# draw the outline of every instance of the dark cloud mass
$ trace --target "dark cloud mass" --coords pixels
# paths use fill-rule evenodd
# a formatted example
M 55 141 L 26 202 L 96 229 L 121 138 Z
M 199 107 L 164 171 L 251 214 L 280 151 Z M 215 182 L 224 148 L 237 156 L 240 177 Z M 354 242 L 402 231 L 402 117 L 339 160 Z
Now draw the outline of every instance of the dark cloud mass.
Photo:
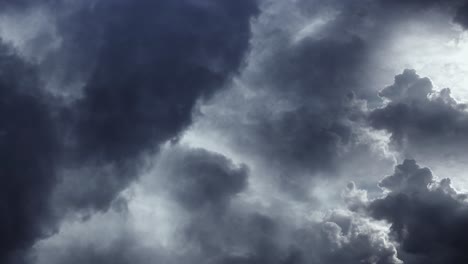
M 101 198 L 107 200 L 104 205 L 109 203 L 115 193 L 124 187 L 135 174 L 132 161 L 143 150 L 169 139 L 177 137 L 179 132 L 191 122 L 191 110 L 199 98 L 208 96 L 222 85 L 223 81 L 239 67 L 248 44 L 250 18 L 256 11 L 255 1 L 242 1 L 234 3 L 229 1 L 197 3 L 192 1 L 173 2 L 167 1 L 150 2 L 146 1 L 105 1 L 81 11 L 92 21 L 87 26 L 97 25 L 93 33 L 86 34 L 101 36 L 100 45 L 90 45 L 88 39 L 79 39 L 83 47 L 98 46 L 98 50 L 89 53 L 85 50 L 79 51 L 85 56 L 96 56 L 95 67 L 83 91 L 83 97 L 75 103 L 72 115 L 75 122 L 71 133 L 74 140 L 72 148 L 80 157 L 92 162 L 98 161 L 96 165 L 109 165 L 116 166 L 117 170 L 113 172 L 118 178 L 110 177 L 116 190 Z
M 48 202 L 48 195 L 51 191 L 56 178 L 54 171 L 57 145 L 56 134 L 51 117 L 44 99 L 38 88 L 37 72 L 33 66 L 21 60 L 12 48 L 0 42 L 0 157 L 1 161 L 0 176 L 2 181 L 0 189 L 0 262 L 5 263 L 16 258 L 21 258 L 15 254 L 21 254 L 20 250 L 27 250 L 36 238 L 49 235 L 54 232 L 55 224 L 54 216 Z
M 377 219 L 384 219 L 390 223 L 392 232 L 395 238 L 400 244 L 401 250 L 398 254 L 405 263 L 428 263 L 432 264 L 445 263 L 464 263 L 468 261 L 465 251 L 468 244 L 468 240 L 465 235 L 467 231 L 468 211 L 467 196 L 458 192 L 451 186 L 450 179 L 435 180 L 429 169 L 418 166 L 414 160 L 405 160 L 402 164 L 397 166 L 393 175 L 388 176 L 381 181 L 380 186 L 390 191 L 386 197 L 373 201 L 369 206 L 370 214 Z
M 222 264 L 467 264 L 468 196 L 451 185 L 451 179 L 437 179 L 430 169 L 418 165 L 415 160 L 439 174 L 451 166 L 464 168 L 468 143 L 468 111 L 460 85 L 441 89 L 430 79 L 439 80 L 441 76 L 420 77 L 433 71 L 432 62 L 443 61 L 443 71 L 453 76 L 468 69 L 457 56 L 466 54 L 467 0 L 323 0 L 95 0 L 83 1 L 61 0 L 0 0 L 0 263 L 11 264 L 170 264 L 193 263 Z M 447 173 L 457 185 L 465 180 Z M 391 85 L 385 86 L 389 79 L 402 69 Z M 427 58 L 415 58 L 427 50 Z
M 84 98 L 79 103 L 77 132 L 80 146 L 86 154 L 93 153 L 115 160 L 136 154 L 142 147 L 174 137 L 180 129 L 190 123 L 191 110 L 198 97 L 208 95 L 221 85 L 226 76 L 237 69 L 248 44 L 250 16 L 256 11 L 255 1 L 208 1 L 201 3 L 190 1 L 173 2 L 169 1 L 107 1 L 96 4 L 90 12 L 90 16 L 102 31 L 103 39 L 97 55 L 96 67 L 84 89 Z
M 201 210 L 205 207 L 222 209 L 226 204 L 231 196 L 236 194 L 245 189 L 247 185 L 248 169 L 245 165 L 237 165 L 227 158 L 220 154 L 212 153 L 203 149 L 194 149 L 187 147 L 174 145 L 164 149 L 161 154 L 157 166 L 158 175 L 153 179 L 145 183 L 148 189 L 158 188 L 162 185 L 165 192 L 169 192 L 169 195 L 179 202 L 182 206 L 188 210 Z
M 406 70 L 401 74 L 396 76 L 394 84 L 383 89 L 379 95 L 390 101 L 385 107 L 371 111 L 369 118 L 371 125 L 378 129 L 383 129 L 391 133 L 393 142 L 398 146 L 395 147 L 411 156 L 423 153 L 427 155 L 442 157 L 455 156 L 464 157 L 468 127 L 468 116 L 465 104 L 457 103 L 451 96 L 450 89 L 446 88 L 436 92 L 430 79 L 421 77 L 413 70 Z
M 92 4 L 80 4 L 25 1 L 11 3 L 2 1 L 3 11 L 21 14 L 22 10 L 56 8 L 65 12 L 57 18 L 57 29 L 64 45 L 38 64 L 30 65 L 17 56 L 14 49 L 1 46 L 0 112 L 1 118 L 1 176 L 3 181 L 1 189 L 1 262 L 6 263 L 17 250 L 26 250 L 38 239 L 52 234 L 56 228 L 54 215 L 63 212 L 53 212 L 52 204 L 57 203 L 68 211 L 87 208 L 106 209 L 119 192 L 136 177 L 139 154 L 146 150 L 151 150 L 163 141 L 177 137 L 179 132 L 191 122 L 191 111 L 198 99 L 207 97 L 220 87 L 240 65 L 250 37 L 250 18 L 257 12 L 256 1 L 121 1 L 99 1 Z M 58 63 L 63 63 L 63 71 L 87 71 L 87 74 L 68 73 L 72 76 L 88 76 L 80 98 L 68 104 L 57 103 L 59 99 L 47 94 L 40 77 L 48 66 L 59 68 Z M 66 65 L 79 58 L 77 67 Z M 61 58 L 68 52 L 79 54 Z
M 468 3 L 465 3 L 464 5 L 459 8 L 454 19 L 455 22 L 458 23 L 465 28 L 468 28 Z

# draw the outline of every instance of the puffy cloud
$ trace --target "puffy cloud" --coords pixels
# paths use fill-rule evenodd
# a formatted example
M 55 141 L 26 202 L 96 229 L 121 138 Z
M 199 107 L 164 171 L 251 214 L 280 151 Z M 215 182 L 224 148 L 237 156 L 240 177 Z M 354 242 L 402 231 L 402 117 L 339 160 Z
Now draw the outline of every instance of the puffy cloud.
M 144 184 L 151 188 L 158 188 L 158 185 L 162 185 L 165 192 L 174 199 L 178 201 L 183 207 L 189 210 L 200 210 L 207 206 L 212 207 L 224 207 L 230 197 L 244 190 L 247 186 L 248 168 L 244 165 L 236 165 L 230 160 L 220 154 L 212 153 L 206 150 L 180 146 L 175 145 L 163 150 L 158 160 L 155 170 L 160 175 L 155 175 L 155 182 L 147 181 Z
M 251 20 L 258 11 L 257 1 L 192 1 L 115 0 L 111 1 L 20 1 L 12 3 L 0 0 L 3 15 L 9 13 L 9 21 L 36 14 L 51 18 L 36 28 L 32 22 L 24 32 L 38 30 L 26 39 L 12 42 L 17 50 L 0 57 L 0 83 L 0 153 L 8 165 L 0 166 L 1 176 L 9 183 L 0 189 L 2 215 L 1 262 L 21 263 L 25 252 L 38 240 L 28 261 L 42 263 L 233 263 L 324 264 L 347 263 L 466 263 L 460 252 L 466 241 L 458 235 L 465 220 L 465 198 L 451 187 L 448 180 L 435 181 L 430 171 L 407 160 L 379 184 L 389 192 L 382 198 L 358 189 L 353 182 L 343 194 L 344 204 L 334 201 L 341 194 L 335 190 L 346 180 L 335 176 L 345 176 L 369 185 L 393 163 L 385 144 L 390 139 L 395 150 L 409 156 L 420 153 L 438 155 L 448 153 L 462 156 L 467 122 L 465 107 L 450 96 L 450 90 L 435 91 L 430 80 L 407 69 L 377 96 L 375 77 L 379 71 L 373 56 L 381 50 L 399 24 L 416 18 L 435 8 L 451 14 L 458 8 L 456 1 L 262 1 L 260 17 Z M 199 148 L 185 146 L 176 142 L 191 137 Z M 49 237 L 65 214 L 66 220 L 60 233 Z M 198 110 L 196 123 L 191 126 L 194 107 Z M 329 194 L 324 198 L 312 197 L 316 191 Z M 459 11 L 456 21 L 463 24 L 463 11 Z M 158 160 L 147 170 L 155 152 Z M 351 209 L 329 210 L 334 205 Z M 378 129 L 392 134 L 388 140 Z M 144 178 L 129 187 L 141 173 Z M 211 97 L 226 84 L 230 87 Z M 76 220 L 83 212 L 88 218 Z M 322 190 L 323 182 L 332 182 Z M 246 61 L 242 55 L 249 50 Z M 390 233 L 384 221 L 391 225 Z
M 414 19 L 437 7 L 445 13 L 445 7 L 455 8 L 455 3 L 444 1 L 297 1 L 293 4 L 267 1 L 259 18 L 253 26 L 252 50 L 247 61 L 247 65 L 231 88 L 201 109 L 202 115 L 198 124 L 199 134 L 220 133 L 219 138 L 231 149 L 265 163 L 267 167 L 274 167 L 283 186 L 292 185 L 296 192 L 305 185 L 304 181 L 317 176 L 346 174 L 345 170 L 352 168 L 356 171 L 363 165 L 351 159 L 357 156 L 377 157 L 376 151 L 371 146 L 374 142 L 366 142 L 361 122 L 369 104 L 372 108 L 382 103 L 377 95 L 373 78 L 378 74 L 381 67 L 373 58 L 390 41 L 390 37 L 397 26 Z M 377 161 L 379 168 L 388 167 L 390 162 L 384 157 Z M 410 88 L 410 93 L 417 91 Z
M 468 206 L 465 194 L 461 194 L 451 187 L 449 179 L 436 180 L 429 169 L 418 166 L 414 160 L 406 160 L 401 164 L 397 166 L 394 173 L 381 181 L 380 186 L 389 191 L 388 195 L 370 202 L 368 209 L 371 215 L 376 219 L 388 221 L 391 225 L 391 230 L 395 240 L 399 243 L 399 256 L 406 263 L 465 263 L 467 258 L 464 252 L 468 242 L 464 234 L 466 230 L 466 224 L 468 220 Z
M 60 234 L 40 242 L 33 252 L 39 264 L 52 263 L 130 263 L 148 264 L 153 262 L 174 264 L 192 261 L 203 263 L 315 263 L 319 264 L 352 263 L 401 263 L 396 256 L 396 250 L 387 234 L 387 228 L 357 213 L 346 210 L 332 210 L 317 218 L 311 218 L 308 211 L 298 214 L 295 208 L 278 204 L 267 207 L 248 199 L 247 172 L 244 166 L 235 164 L 222 155 L 182 145 L 166 145 L 159 154 L 156 162 L 148 173 L 135 185 L 135 190 L 129 192 L 127 207 L 123 211 L 114 205 L 108 212 L 95 214 L 87 222 L 67 221 Z M 362 192 L 354 187 L 349 196 Z M 165 216 L 161 217 L 162 210 Z
M 413 70 L 406 70 L 401 74 L 396 76 L 394 84 L 385 88 L 380 92 L 381 96 L 389 101 L 386 106 L 373 110 L 369 116 L 370 124 L 377 129 L 383 129 L 390 133 L 393 142 L 397 150 L 410 157 L 414 156 L 418 157 L 464 157 L 464 149 L 468 127 L 468 117 L 465 104 L 458 103 L 450 96 L 450 89 L 446 88 L 435 92 L 431 81 L 427 78 L 422 78 Z

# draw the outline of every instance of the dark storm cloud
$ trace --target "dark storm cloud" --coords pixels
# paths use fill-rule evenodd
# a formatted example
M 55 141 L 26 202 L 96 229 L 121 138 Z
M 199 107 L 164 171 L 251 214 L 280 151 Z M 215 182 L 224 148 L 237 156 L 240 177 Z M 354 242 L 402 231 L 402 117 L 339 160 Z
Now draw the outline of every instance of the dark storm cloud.
M 94 68 L 84 89 L 82 98 L 74 103 L 70 114 L 74 124 L 70 132 L 72 140 L 71 147 L 72 155 L 77 154 L 79 162 L 90 162 L 93 166 L 110 165 L 115 167 L 113 184 L 116 190 L 107 196 L 101 196 L 104 205 L 112 200 L 114 194 L 126 186 L 134 176 L 133 160 L 144 150 L 148 150 L 163 141 L 177 137 L 179 132 L 191 122 L 191 110 L 199 98 L 208 96 L 221 86 L 230 74 L 236 71 L 242 61 L 243 55 L 247 48 L 250 34 L 250 18 L 256 11 L 255 1 L 208 1 L 201 3 L 190 1 L 175 2 L 167 1 L 125 1 L 104 1 L 80 10 L 80 14 L 85 14 L 88 22 L 84 24 L 92 32 L 85 35 L 101 37 L 91 40 L 74 36 L 78 47 L 99 47 L 89 53 L 85 50 L 80 50 L 80 54 L 92 61 L 96 55 Z M 80 24 L 68 25 L 73 32 L 83 32 Z
M 396 76 L 394 84 L 385 88 L 380 92 L 380 96 L 390 101 L 385 107 L 373 110 L 370 114 L 369 119 L 371 124 L 374 128 L 386 130 L 391 133 L 391 138 L 397 149 L 410 155 L 421 153 L 428 155 L 437 155 L 441 157 L 445 155 L 463 155 L 467 140 L 466 136 L 468 131 L 468 115 L 466 111 L 466 105 L 457 103 L 450 95 L 450 91 L 447 87 L 438 92 L 434 90 L 431 81 L 427 78 L 422 78 L 413 70 L 406 70 L 401 74 Z
M 153 150 L 159 143 L 176 137 L 191 121 L 191 111 L 198 99 L 207 97 L 220 87 L 241 64 L 243 55 L 248 47 L 250 32 L 250 19 L 257 11 L 255 1 L 122 1 L 100 1 L 92 5 L 78 5 L 66 9 L 69 3 L 61 2 L 57 9 L 67 11 L 58 20 L 57 29 L 64 43 L 63 49 L 52 55 L 59 55 L 71 52 L 79 55 L 51 62 L 46 58 L 33 67 L 23 62 L 8 48 L 1 46 L 0 107 L 0 137 L 2 164 L 0 168 L 2 180 L 1 195 L 1 263 L 6 262 L 16 250 L 26 250 L 39 238 L 50 235 L 56 228 L 55 216 L 77 209 L 107 209 L 116 196 L 137 175 L 138 157 L 145 150 Z M 42 85 L 36 72 L 48 71 L 49 63 L 73 62 L 78 56 L 80 60 L 76 67 L 63 67 L 64 71 L 88 71 L 81 99 L 65 105 L 52 95 L 47 96 L 48 100 L 41 100 L 39 91 L 46 94 L 46 89 L 37 89 Z M 24 1 L 13 4 L 0 2 L 19 11 L 40 5 L 35 1 Z M 51 1 L 41 3 L 40 8 L 55 8 Z
M 189 210 L 199 210 L 207 206 L 224 207 L 231 196 L 243 190 L 247 184 L 248 168 L 244 165 L 238 166 L 225 157 L 219 154 L 212 153 L 202 149 L 193 149 L 174 146 L 162 153 L 160 173 L 163 179 L 163 183 L 155 183 L 155 185 L 163 184 L 165 189 L 182 205 Z
M 5 263 L 19 259 L 22 250 L 27 250 L 37 238 L 47 236 L 55 232 L 55 219 L 48 198 L 56 179 L 54 168 L 57 148 L 56 133 L 52 120 L 43 96 L 38 89 L 37 73 L 33 65 L 26 63 L 20 59 L 12 48 L 0 43 L 0 175 L 1 179 L 0 190 L 0 262 Z
M 369 208 L 370 214 L 377 219 L 388 221 L 391 225 L 391 229 L 395 239 L 400 243 L 399 254 L 400 258 L 408 264 L 419 263 L 437 264 L 448 263 L 466 263 L 468 259 L 465 251 L 468 245 L 468 240 L 466 236 L 468 219 L 468 206 L 465 194 L 461 194 L 452 188 L 449 179 L 435 180 L 429 169 L 418 166 L 414 160 L 405 160 L 402 164 L 397 166 L 394 173 L 381 181 L 380 186 L 388 190 L 388 195 L 370 203 Z
M 468 2 L 459 8 L 454 19 L 455 22 L 458 23 L 465 28 L 468 28 Z
M 394 9 L 392 8 L 399 7 L 405 9 L 410 12 L 427 9 L 433 9 L 448 10 L 454 16 L 453 21 L 458 24 L 465 28 L 468 28 L 468 1 L 464 0 L 406 0 L 408 1 L 400 0 L 379 0 L 385 8 Z
M 208 95 L 221 85 L 226 76 L 237 69 L 248 44 L 250 16 L 256 11 L 255 1 L 210 1 L 198 4 L 192 1 L 173 2 L 167 1 L 117 1 L 98 3 L 91 12 L 96 24 L 103 23 L 103 36 L 102 45 L 98 53 L 96 68 L 84 90 L 84 99 L 78 103 L 80 111 L 77 129 L 80 145 L 85 154 L 94 153 L 116 160 L 136 154 L 147 145 L 174 137 L 180 129 L 190 123 L 191 110 L 197 98 Z
M 333 176 L 352 155 L 363 159 L 356 167 L 378 167 L 380 163 L 371 158 L 371 143 L 360 138 L 368 120 L 373 128 L 391 132 L 393 145 L 406 151 L 425 151 L 434 146 L 449 151 L 462 150 L 468 123 L 464 105 L 455 102 L 448 89 L 435 92 L 429 79 L 420 77 L 413 71 L 407 70 L 377 96 L 366 76 L 370 75 L 369 56 L 380 49 L 396 22 L 422 15 L 413 11 L 436 7 L 458 8 L 450 1 L 328 1 L 292 1 L 302 5 L 291 14 L 283 14 L 281 0 L 265 5 L 266 17 L 259 18 L 256 39 L 250 39 L 250 20 L 257 12 L 257 2 L 252 0 L 159 1 L 139 0 L 111 0 L 80 2 L 53 0 L 44 2 L 23 0 L 12 4 L 0 0 L 0 7 L 18 12 L 24 8 L 40 7 L 53 13 L 60 46 L 38 56 L 37 69 L 23 62 L 7 49 L 0 59 L 0 156 L 5 163 L 0 168 L 3 184 L 0 188 L 1 221 L 0 262 L 23 262 L 22 256 L 37 240 L 52 235 L 64 214 L 71 218 L 84 212 L 88 218 L 78 230 L 67 230 L 53 237 L 59 242 L 41 259 L 42 263 L 93 263 L 142 264 L 156 263 L 333 264 L 344 263 L 401 264 L 397 256 L 409 263 L 467 263 L 462 253 L 468 241 L 460 234 L 466 233 L 467 212 L 465 197 L 451 188 L 448 180 L 435 181 L 430 171 L 408 161 L 397 167 L 395 174 L 384 179 L 380 185 L 391 193 L 370 202 L 351 184 L 346 202 L 355 212 L 335 210 L 320 218 L 312 220 L 307 193 L 311 188 L 308 179 Z M 280 189 L 289 195 L 282 202 L 283 193 L 270 193 L 271 197 L 258 197 L 256 191 L 269 185 L 249 189 L 250 170 L 219 153 L 183 147 L 174 143 L 192 121 L 192 111 L 198 101 L 209 98 L 233 76 L 247 87 L 235 97 L 224 98 L 227 108 L 216 108 L 210 129 L 218 129 L 253 166 L 260 160 L 274 175 L 259 175 L 269 179 L 280 176 Z M 150 227 L 169 236 L 167 245 L 155 247 L 129 226 L 132 220 L 127 207 L 115 213 L 116 197 L 140 174 L 146 173 L 146 155 L 160 150 L 159 144 L 173 141 L 162 148 L 153 181 L 142 179 L 138 188 L 145 189 L 148 201 L 154 196 L 169 204 L 167 208 L 143 208 L 153 213 L 160 213 L 176 223 L 154 222 Z M 82 84 L 70 97 L 50 92 L 49 87 L 33 90 L 49 80 L 57 77 L 60 89 Z M 393 239 L 401 244 L 397 248 L 375 219 L 390 222 Z M 96 229 L 86 227 L 97 215 L 104 216 Z M 389 103 L 368 113 L 366 104 L 380 104 L 383 99 Z M 105 227 L 121 216 L 125 220 L 106 232 Z M 251 42 L 253 46 L 246 66 L 242 58 Z M 455 20 L 462 25 L 464 12 L 461 8 Z M 176 231 L 162 229 L 173 224 Z M 154 237 L 151 241 L 157 244 L 160 238 Z M 40 45 L 42 40 L 37 39 L 32 43 Z M 68 231 L 75 234 L 63 236 Z

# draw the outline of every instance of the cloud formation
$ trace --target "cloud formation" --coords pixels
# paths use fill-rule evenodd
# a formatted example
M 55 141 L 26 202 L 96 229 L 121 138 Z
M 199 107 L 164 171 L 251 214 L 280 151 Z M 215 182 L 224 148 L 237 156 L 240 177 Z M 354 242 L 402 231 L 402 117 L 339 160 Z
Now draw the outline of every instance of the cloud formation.
M 263 212 L 258 212 L 259 206 L 243 199 L 248 187 L 245 182 L 247 174 L 243 166 L 235 165 L 223 156 L 203 150 L 180 145 L 174 145 L 163 149 L 152 172 L 141 179 L 143 191 L 142 196 L 143 202 L 149 196 L 155 195 L 154 189 L 159 190 L 156 195 L 163 195 L 164 204 L 174 203 L 168 217 L 174 221 L 177 228 L 170 231 L 171 243 L 166 244 L 156 236 L 145 236 L 138 233 L 137 226 L 133 226 L 138 210 L 145 207 L 136 203 L 141 199 L 129 200 L 128 210 L 118 211 L 114 209 L 104 214 L 95 215 L 83 226 L 65 229 L 62 234 L 41 243 L 38 259 L 40 263 L 61 263 L 65 261 L 72 263 L 137 263 L 146 264 L 155 262 L 162 263 L 184 263 L 191 261 L 206 263 L 315 263 L 319 264 L 352 263 L 402 263 L 396 256 L 396 247 L 390 240 L 385 229 L 356 213 L 346 210 L 332 210 L 319 219 L 295 219 L 291 213 L 295 211 L 290 208 L 263 208 Z M 83 238 L 80 234 L 83 230 L 97 230 L 97 234 L 89 233 Z M 159 207 L 149 214 L 155 214 L 164 208 Z M 154 222 L 153 228 L 163 228 Z M 215 191 L 206 188 L 218 186 Z M 111 236 L 99 234 L 109 232 Z
M 5 14 L 14 13 L 17 19 L 30 15 L 29 9 L 49 10 L 54 7 L 65 12 L 53 20 L 62 45 L 54 48 L 50 54 L 44 54 L 39 61 L 32 61 L 23 54 L 20 45 L 12 48 L 1 45 L 1 154 L 3 162 L 1 175 L 4 182 L 2 189 L 2 233 L 0 255 L 2 263 L 16 263 L 15 251 L 28 249 L 37 239 L 54 234 L 58 218 L 75 210 L 106 210 L 119 193 L 137 176 L 140 155 L 145 151 L 153 151 L 162 142 L 176 138 L 191 121 L 192 109 L 198 100 L 209 97 L 237 70 L 248 47 L 250 32 L 250 20 L 257 11 L 256 1 L 207 1 L 203 3 L 160 1 L 102 1 L 91 4 L 73 4 L 62 1 L 57 3 L 28 1 L 9 3 L 0 2 L 9 7 L 2 10 Z M 63 76 L 79 76 L 84 85 L 80 96 L 63 102 L 61 97 L 50 93 L 45 78 L 61 67 Z M 33 45 L 42 40 L 33 38 Z M 65 63 L 73 63 L 73 68 Z
M 464 249 L 466 248 L 468 241 L 464 235 L 468 218 L 468 207 L 466 194 L 460 193 L 453 188 L 450 179 L 435 180 L 429 169 L 418 166 L 414 160 L 406 160 L 401 164 L 397 166 L 393 175 L 388 176 L 380 182 L 380 186 L 390 192 L 384 197 L 371 202 L 369 206 L 369 212 L 376 219 L 388 221 L 391 225 L 392 234 L 400 246 L 399 255 L 405 263 L 429 263 L 433 264 L 444 263 L 465 263 L 467 259 Z
M 5 263 L 18 257 L 22 250 L 26 250 L 31 246 L 35 239 L 52 234 L 55 230 L 55 219 L 53 208 L 49 207 L 48 196 L 56 179 L 54 169 L 58 144 L 56 137 L 56 131 L 52 121 L 52 117 L 47 108 L 46 100 L 38 88 L 38 80 L 34 66 L 24 62 L 17 55 L 13 49 L 7 45 L 0 43 L 0 158 L 2 162 L 0 173 L 2 181 L 0 189 L 0 229 L 2 235 L 0 239 L 0 262 Z
M 466 105 L 458 102 L 452 98 L 450 89 L 446 88 L 436 92 L 430 79 L 421 77 L 413 70 L 406 70 L 401 74 L 396 76 L 394 84 L 385 88 L 380 92 L 380 96 L 388 100 L 388 104 L 384 107 L 373 110 L 368 117 L 372 126 L 377 129 L 382 129 L 390 133 L 395 148 L 409 156 L 429 156 L 448 157 L 452 156 L 459 157 L 464 157 L 464 150 L 466 139 L 468 115 L 466 111 Z
M 424 31 L 424 38 L 443 31 L 454 37 L 448 44 L 455 51 L 464 37 L 466 1 L 450 0 L 370 1 L 180 0 L 0 1 L 0 180 L 0 262 L 8 264 L 112 263 L 122 264 L 239 263 L 315 264 L 362 263 L 374 264 L 467 263 L 462 251 L 467 243 L 463 235 L 467 219 L 466 195 L 455 189 L 449 179 L 437 180 L 429 169 L 420 167 L 411 157 L 439 172 L 440 165 L 462 164 L 466 156 L 467 106 L 447 88 L 440 89 L 430 80 L 409 69 L 395 77 L 394 83 L 378 91 L 394 75 L 392 46 L 401 44 L 405 52 L 412 53 L 422 40 L 419 34 L 408 44 L 401 34 Z M 399 159 L 404 161 L 390 173 Z M 417 62 L 403 66 L 411 69 Z

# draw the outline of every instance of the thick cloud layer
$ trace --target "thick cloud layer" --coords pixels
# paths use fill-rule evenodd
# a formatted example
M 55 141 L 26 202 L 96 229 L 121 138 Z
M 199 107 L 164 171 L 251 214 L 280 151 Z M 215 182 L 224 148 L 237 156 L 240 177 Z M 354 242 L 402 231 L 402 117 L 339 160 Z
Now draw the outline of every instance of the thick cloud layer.
M 102 181 L 92 172 L 82 171 L 77 174 L 91 174 L 89 179 L 84 178 L 84 186 L 96 186 L 95 182 L 112 186 L 114 190 L 93 200 L 75 201 L 80 204 L 101 207 L 107 206 L 117 192 L 124 188 L 135 175 L 134 160 L 144 150 L 149 150 L 165 140 L 176 138 L 179 132 L 191 122 L 192 109 L 198 99 L 211 95 L 238 68 L 247 49 L 250 32 L 249 28 L 250 18 L 256 11 L 255 1 L 242 1 L 234 3 L 230 1 L 198 3 L 190 1 L 177 2 L 161 1 L 156 2 L 142 1 L 104 1 L 92 6 L 81 7 L 78 12 L 86 16 L 89 23 L 84 25 L 75 24 L 69 25 L 72 31 L 77 33 L 85 31 L 85 27 L 91 27 L 87 35 L 98 38 L 89 40 L 81 37 L 64 35 L 79 42 L 76 46 L 81 48 L 98 47 L 97 50 L 79 50 L 79 54 L 89 59 L 94 67 L 84 88 L 82 98 L 73 103 L 69 114 L 73 124 L 69 133 L 72 140 L 70 144 L 72 159 L 72 163 L 78 160 L 78 165 L 85 162 L 99 172 L 101 166 L 112 167 L 111 177 L 104 176 Z
M 449 31 L 451 50 L 462 48 L 466 1 L 412 0 L 408 1 L 274 0 L 210 0 L 152 1 L 146 0 L 26 1 L 0 1 L 0 36 L 7 45 L 0 46 L 0 175 L 2 182 L 0 189 L 0 262 L 8 264 L 100 263 L 141 264 L 219 263 L 338 264 L 464 263 L 466 208 L 466 196 L 455 190 L 448 179 L 437 181 L 429 170 L 408 159 L 377 185 L 380 176 L 390 174 L 396 160 L 412 156 L 429 166 L 463 161 L 466 157 L 467 112 L 465 104 L 455 100 L 448 88 L 439 90 L 429 78 L 422 78 L 413 70 L 404 70 L 390 86 L 378 91 L 394 75 L 392 46 L 401 44 L 402 53 L 412 53 L 422 40 L 420 35 L 402 38 L 408 32 L 423 32 L 430 39 L 432 32 Z
M 435 180 L 429 169 L 418 166 L 414 160 L 405 160 L 403 164 L 396 166 L 394 174 L 387 177 L 381 181 L 380 186 L 390 191 L 386 197 L 371 202 L 369 206 L 370 214 L 377 219 L 382 219 L 390 222 L 392 233 L 396 241 L 400 243 L 399 255 L 405 263 L 428 263 L 432 264 L 445 263 L 464 263 L 468 261 L 465 250 L 468 245 L 468 240 L 465 235 L 467 231 L 466 223 L 468 222 L 468 206 L 465 195 L 454 190 L 450 183 L 450 179 Z
M 77 209 L 107 209 L 118 193 L 136 178 L 139 155 L 145 150 L 152 151 L 162 142 L 175 138 L 191 122 L 192 108 L 198 100 L 209 96 L 217 89 L 237 70 L 248 47 L 250 31 L 250 19 L 257 12 L 256 1 L 207 1 L 200 3 L 189 1 L 99 1 L 90 6 L 61 2 L 57 10 L 65 10 L 64 15 L 56 18 L 58 35 L 62 38 L 62 45 L 33 65 L 23 62 L 21 52 L 1 46 L 1 144 L 2 210 L 0 261 L 5 264 L 15 251 L 26 250 L 39 238 L 52 234 L 56 228 L 55 217 Z M 74 67 L 63 67 L 64 75 L 81 76 L 84 86 L 80 98 L 68 103 L 60 102 L 61 98 L 48 92 L 44 73 L 67 62 L 72 63 L 79 57 L 80 62 Z M 30 14 L 26 11 L 36 8 L 47 10 L 56 6 L 47 2 L 25 1 L 7 5 L 4 13 L 13 12 L 19 17 Z M 67 52 L 77 54 L 63 58 L 59 56 Z
M 53 209 L 49 207 L 48 196 L 56 179 L 54 169 L 57 147 L 56 132 L 46 105 L 45 100 L 38 89 L 38 77 L 34 67 L 22 61 L 11 47 L 1 43 L 0 48 L 0 155 L 1 162 L 0 171 L 1 182 L 0 187 L 0 256 L 0 262 L 5 263 L 16 258 L 16 253 L 21 254 L 20 250 L 27 250 L 36 238 L 53 234 L 55 221 L 53 214 Z
M 86 154 L 93 153 L 115 160 L 136 154 L 142 147 L 171 138 L 183 127 L 190 123 L 191 109 L 200 96 L 209 94 L 223 83 L 224 78 L 238 67 L 248 43 L 250 18 L 256 9 L 254 1 L 227 1 L 198 4 L 191 1 L 174 2 L 164 1 L 153 2 L 143 1 L 114 1 L 99 3 L 90 12 L 90 17 L 95 20 L 95 24 L 101 24 L 103 39 L 97 57 L 96 68 L 84 90 L 84 98 L 79 103 L 77 133 L 80 138 L 80 146 Z

